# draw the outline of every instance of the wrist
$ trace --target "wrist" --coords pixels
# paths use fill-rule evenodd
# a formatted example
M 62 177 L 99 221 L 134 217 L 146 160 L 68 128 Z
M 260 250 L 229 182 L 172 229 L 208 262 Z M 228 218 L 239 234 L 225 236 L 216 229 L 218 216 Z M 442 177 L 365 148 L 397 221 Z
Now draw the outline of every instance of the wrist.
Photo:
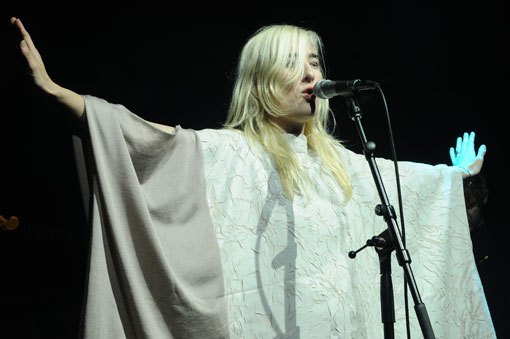
M 455 166 L 462 170 L 462 177 L 463 179 L 467 179 L 473 176 L 473 170 L 472 172 L 469 168 L 461 166 Z

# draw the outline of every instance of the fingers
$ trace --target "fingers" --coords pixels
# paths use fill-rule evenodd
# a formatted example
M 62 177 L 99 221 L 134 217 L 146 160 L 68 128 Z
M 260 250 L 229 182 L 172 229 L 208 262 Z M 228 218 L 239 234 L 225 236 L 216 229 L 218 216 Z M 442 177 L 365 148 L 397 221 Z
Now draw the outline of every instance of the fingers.
M 42 59 L 32 40 L 30 35 L 19 18 L 11 17 L 11 23 L 16 25 L 21 33 L 23 39 L 20 43 L 20 47 L 23 54 L 27 60 L 29 64 L 32 69 L 35 67 L 36 63 L 42 63 Z
M 487 150 L 487 147 L 485 145 L 481 145 L 479 148 L 477 155 L 477 159 L 484 161 L 483 160 Z
M 34 44 L 29 33 L 28 33 L 20 19 L 16 18 L 12 17 L 14 18 L 11 18 L 11 23 L 16 24 L 21 34 L 23 39 L 26 43 L 28 48 L 31 50 L 37 51 Z
M 465 152 L 469 150 L 468 145 L 469 147 L 469 141 L 470 137 L 468 133 L 466 131 L 463 136 L 462 143 L 462 147 L 461 151 Z
M 25 39 L 30 38 L 30 36 L 24 26 L 20 19 L 16 18 L 11 18 L 11 22 L 16 25 L 20 32 L 24 40 Z
M 467 143 L 468 150 L 469 149 L 474 151 L 474 149 L 475 133 L 476 132 L 471 132 L 469 135 Z
M 452 164 L 453 165 L 457 164 L 456 163 L 456 156 L 455 149 L 452 147 L 450 147 L 450 156 Z
M 35 59 L 33 55 L 27 45 L 26 41 L 24 40 L 22 40 L 20 44 L 20 47 L 22 52 L 26 59 L 29 64 L 29 66 L 33 69 L 35 65 Z
M 465 132 L 462 137 L 458 137 L 456 142 L 456 146 L 455 150 L 457 154 L 459 154 L 466 151 L 471 149 L 474 150 L 475 138 L 475 132 L 470 132 L 472 133 Z

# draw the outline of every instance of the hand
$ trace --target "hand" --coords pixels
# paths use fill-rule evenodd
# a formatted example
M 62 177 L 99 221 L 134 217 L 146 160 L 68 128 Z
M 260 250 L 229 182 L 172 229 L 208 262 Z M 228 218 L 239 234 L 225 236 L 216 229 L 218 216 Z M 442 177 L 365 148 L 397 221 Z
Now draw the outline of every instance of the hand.
M 34 79 L 35 84 L 46 92 L 52 94 L 54 94 L 57 88 L 57 86 L 50 78 L 46 70 L 42 59 L 31 38 L 29 34 L 24 27 L 22 23 L 19 18 L 11 17 L 11 24 L 16 25 L 20 32 L 23 39 L 20 44 L 21 51 L 27 61 Z
M 46 71 L 44 64 L 40 55 L 32 41 L 30 36 L 19 19 L 12 17 L 11 19 L 11 23 L 17 26 L 23 38 L 20 44 L 21 50 L 26 59 L 31 70 L 34 81 L 42 90 L 51 95 L 61 103 L 64 105 L 79 118 L 84 117 L 85 105 L 84 100 L 82 96 L 66 88 L 61 87 L 52 81 Z
M 458 137 L 455 149 L 451 146 L 450 151 L 450 156 L 453 166 L 460 167 L 463 171 L 463 179 L 480 173 L 483 163 L 486 150 L 486 145 L 481 145 L 478 150 L 478 153 L 475 153 L 474 141 L 475 139 L 475 133 L 471 132 L 469 135 L 466 131 L 462 137 Z

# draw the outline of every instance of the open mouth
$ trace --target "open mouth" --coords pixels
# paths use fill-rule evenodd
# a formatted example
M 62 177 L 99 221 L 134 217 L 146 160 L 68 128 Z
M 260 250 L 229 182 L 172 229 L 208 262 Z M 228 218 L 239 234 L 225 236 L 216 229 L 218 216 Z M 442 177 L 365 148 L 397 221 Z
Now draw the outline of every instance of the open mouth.
M 310 104 L 311 114 L 313 115 L 315 114 L 316 106 L 315 96 L 313 93 L 308 95 L 311 97 L 304 99 Z
M 304 96 L 307 101 L 315 100 L 316 97 L 315 96 L 312 88 L 307 88 L 303 93 Z

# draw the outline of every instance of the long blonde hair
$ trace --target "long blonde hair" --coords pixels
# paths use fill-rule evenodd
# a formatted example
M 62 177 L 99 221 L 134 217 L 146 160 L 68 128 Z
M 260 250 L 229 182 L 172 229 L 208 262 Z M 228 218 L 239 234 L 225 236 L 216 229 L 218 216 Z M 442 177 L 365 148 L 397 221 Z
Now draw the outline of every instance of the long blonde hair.
M 268 116 L 279 117 L 284 115 L 279 104 L 284 96 L 302 79 L 304 72 L 304 64 L 308 57 L 307 52 L 311 42 L 321 58 L 321 73 L 325 73 L 322 57 L 323 46 L 320 37 L 313 31 L 290 25 L 274 25 L 260 28 L 248 41 L 243 48 L 238 65 L 236 80 L 226 122 L 222 124 L 224 128 L 242 132 L 250 144 L 254 145 L 258 142 L 272 157 L 280 175 L 282 186 L 287 197 L 292 201 L 295 189 L 308 196 L 309 177 L 285 139 L 283 131 L 277 124 L 270 120 Z M 330 172 L 344 192 L 347 201 L 353 192 L 350 180 L 337 148 L 342 146 L 339 140 L 333 137 L 328 126 L 330 112 L 328 99 L 317 99 L 315 117 L 305 123 L 304 133 L 307 138 L 308 147 L 316 151 L 323 164 Z M 335 127 L 334 116 L 333 121 L 332 131 Z M 287 76 L 282 76 L 284 68 Z

